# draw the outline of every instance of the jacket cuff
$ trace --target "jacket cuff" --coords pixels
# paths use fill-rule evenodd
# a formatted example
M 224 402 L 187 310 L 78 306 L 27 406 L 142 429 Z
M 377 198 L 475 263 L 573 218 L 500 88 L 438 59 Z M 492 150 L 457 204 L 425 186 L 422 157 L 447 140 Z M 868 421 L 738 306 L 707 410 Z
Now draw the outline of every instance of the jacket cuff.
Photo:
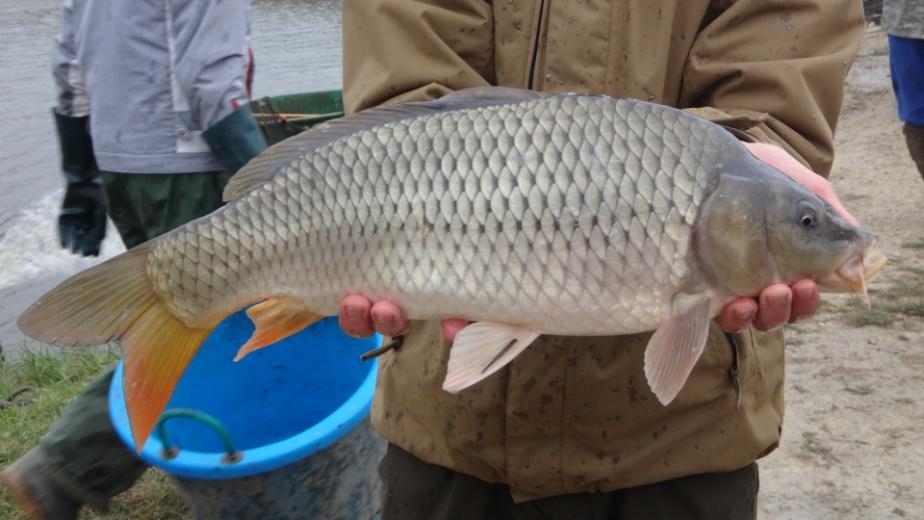
M 229 172 L 235 173 L 248 162 L 267 148 L 267 143 L 251 111 L 250 104 L 242 106 L 203 132 L 202 136 L 209 146 L 214 154 Z
M 398 95 L 382 100 L 380 105 L 386 105 L 413 102 L 423 102 L 435 100 L 453 92 L 452 89 L 441 84 L 433 82 L 402 93 Z M 368 104 L 369 107 L 378 105 L 378 103 Z
M 745 142 L 775 142 L 756 127 L 769 119 L 769 115 L 765 113 L 751 112 L 733 114 L 713 107 L 691 107 L 682 110 L 693 115 L 706 119 L 727 129 L 739 139 Z
M 693 115 L 706 119 L 721 126 L 730 132 L 743 142 L 752 143 L 756 142 L 773 144 L 781 147 L 801 163 L 809 167 L 809 163 L 786 141 L 770 129 L 768 124 L 772 118 L 769 114 L 760 112 L 740 109 L 720 109 L 713 107 L 689 107 L 682 110 Z

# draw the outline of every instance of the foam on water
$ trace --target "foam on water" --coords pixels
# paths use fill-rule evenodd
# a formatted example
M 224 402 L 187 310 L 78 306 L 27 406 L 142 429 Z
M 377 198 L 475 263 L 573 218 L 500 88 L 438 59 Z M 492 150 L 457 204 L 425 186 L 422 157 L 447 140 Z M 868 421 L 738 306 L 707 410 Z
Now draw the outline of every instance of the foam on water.
M 61 248 L 57 231 L 57 218 L 62 196 L 61 190 L 43 197 L 8 220 L 0 237 L 0 285 L 0 289 L 24 283 L 39 277 L 55 273 L 64 274 L 72 274 L 93 266 L 123 251 L 124 247 L 114 226 L 109 222 L 106 238 L 103 243 L 100 257 L 85 258 L 71 253 Z

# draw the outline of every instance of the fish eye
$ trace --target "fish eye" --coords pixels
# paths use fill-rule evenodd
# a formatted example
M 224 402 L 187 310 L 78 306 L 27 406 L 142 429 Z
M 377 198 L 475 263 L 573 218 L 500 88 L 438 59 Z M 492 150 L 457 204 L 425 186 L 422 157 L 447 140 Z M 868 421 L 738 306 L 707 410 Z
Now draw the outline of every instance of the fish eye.
M 807 229 L 812 229 L 816 227 L 817 223 L 817 219 L 815 213 L 812 211 L 804 211 L 799 218 L 799 223 L 802 228 Z

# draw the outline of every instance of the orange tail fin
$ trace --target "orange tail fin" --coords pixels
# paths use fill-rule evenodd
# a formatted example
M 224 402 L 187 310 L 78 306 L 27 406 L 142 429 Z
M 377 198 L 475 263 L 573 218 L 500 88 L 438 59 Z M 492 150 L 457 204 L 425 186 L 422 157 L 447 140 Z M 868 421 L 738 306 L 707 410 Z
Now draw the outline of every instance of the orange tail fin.
M 127 408 L 136 450 L 140 452 L 170 398 L 181 375 L 212 329 L 190 328 L 171 313 L 155 293 L 146 273 L 147 258 L 152 245 L 146 243 L 106 262 L 72 277 L 41 298 L 20 316 L 18 324 L 22 331 L 33 338 L 59 346 L 98 345 L 117 339 L 122 343 L 124 364 L 123 381 Z

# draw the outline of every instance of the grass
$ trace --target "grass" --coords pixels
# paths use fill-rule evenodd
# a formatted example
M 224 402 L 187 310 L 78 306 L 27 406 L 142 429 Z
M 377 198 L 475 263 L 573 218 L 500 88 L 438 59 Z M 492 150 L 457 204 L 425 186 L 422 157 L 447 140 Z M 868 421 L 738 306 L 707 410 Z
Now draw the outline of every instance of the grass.
M 924 285 L 912 283 L 906 284 L 896 284 L 887 289 L 883 295 L 886 299 L 891 301 L 896 299 L 905 298 L 920 298 L 924 297 Z
M 905 248 L 910 249 L 924 250 L 924 239 L 920 239 L 912 242 L 906 242 L 901 244 L 901 247 Z
M 868 309 L 860 299 L 855 297 L 846 300 L 843 306 L 832 308 L 834 312 L 841 313 L 848 325 L 855 327 L 875 326 L 880 327 L 888 327 L 903 316 L 920 318 L 924 317 L 924 269 L 913 267 L 902 267 L 897 270 L 900 274 L 898 279 L 894 280 L 885 288 L 878 291 L 870 291 L 873 302 L 872 308 Z M 924 240 L 903 244 L 903 247 L 918 248 L 924 248 Z
M 890 305 L 887 309 L 891 312 L 908 316 L 920 317 L 924 317 L 924 301 L 920 302 L 908 303 L 904 304 Z
M 828 467 L 841 461 L 834 453 L 832 448 L 824 444 L 817 434 L 806 430 L 802 435 L 801 451 L 800 458 L 817 463 L 822 466 Z
M 119 359 L 114 352 L 88 349 L 53 351 L 32 348 L 27 350 L 16 363 L 0 361 L 0 398 L 5 398 L 18 388 L 30 386 L 38 390 L 38 397 L 30 404 L 0 409 L 0 467 L 4 467 L 34 446 L 57 418 L 70 401 L 101 373 Z M 180 499 L 165 476 L 158 471 L 148 471 L 137 485 L 113 501 L 107 514 L 100 514 L 84 509 L 81 519 L 123 519 L 127 520 L 184 518 L 184 509 Z M 26 520 L 26 516 L 19 512 L 4 489 L 0 494 L 0 519 Z
M 853 327 L 875 326 L 882 327 L 890 327 L 898 316 L 924 317 L 924 301 L 911 301 L 907 302 L 888 304 L 879 309 L 874 308 L 868 309 L 853 305 L 851 310 L 846 313 L 846 322 Z M 887 294 L 891 300 L 924 296 L 924 288 L 917 286 L 894 286 L 898 289 L 890 289 Z
M 849 314 L 847 318 L 847 322 L 850 326 L 857 327 L 875 326 L 880 327 L 888 327 L 894 322 L 894 316 L 888 312 L 872 309 L 874 310 L 865 310 L 855 311 Z
M 848 385 L 844 388 L 846 392 L 856 395 L 868 395 L 874 393 L 874 387 L 867 385 Z
M 924 277 L 924 269 L 916 267 L 901 267 L 900 270 L 920 277 Z

